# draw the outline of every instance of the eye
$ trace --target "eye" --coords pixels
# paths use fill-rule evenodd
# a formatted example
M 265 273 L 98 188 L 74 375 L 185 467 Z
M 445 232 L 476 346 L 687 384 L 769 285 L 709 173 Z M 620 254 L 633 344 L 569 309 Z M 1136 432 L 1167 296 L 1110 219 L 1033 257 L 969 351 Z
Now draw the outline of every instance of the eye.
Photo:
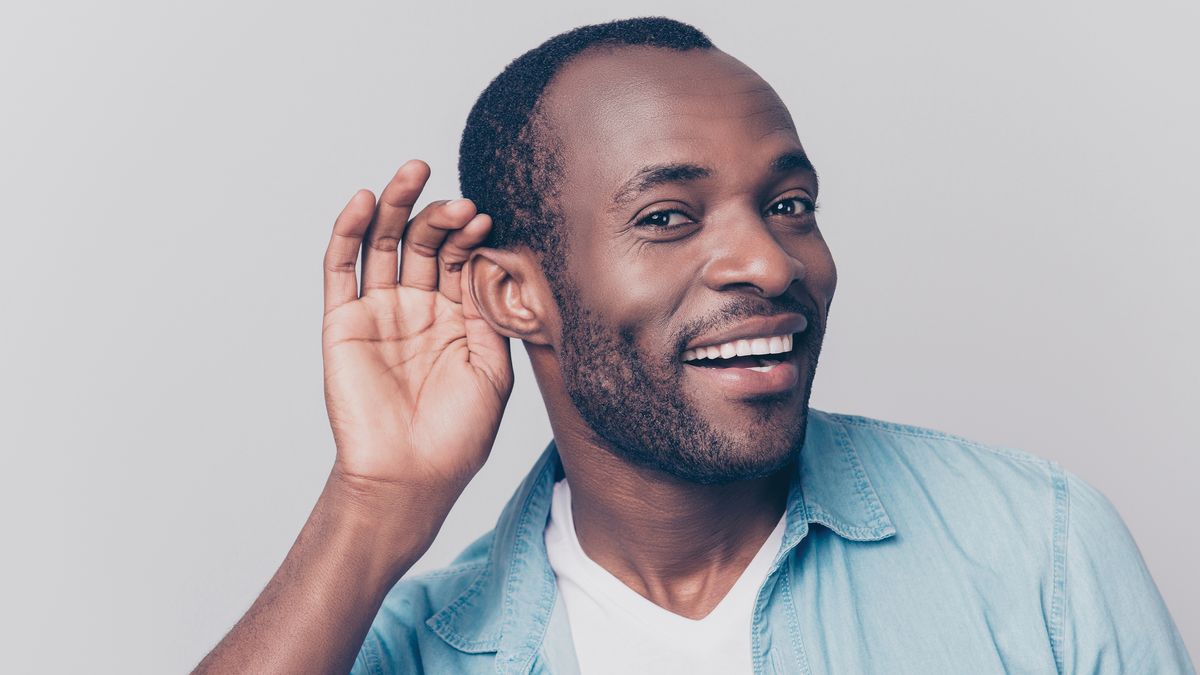
M 691 218 L 681 211 L 673 209 L 652 212 L 637 221 L 637 226 L 659 229 L 668 229 L 688 224 L 692 222 Z
M 811 215 L 817 211 L 817 204 L 807 197 L 797 196 L 781 199 L 771 204 L 766 211 L 766 215 L 773 216 L 783 216 L 802 217 Z

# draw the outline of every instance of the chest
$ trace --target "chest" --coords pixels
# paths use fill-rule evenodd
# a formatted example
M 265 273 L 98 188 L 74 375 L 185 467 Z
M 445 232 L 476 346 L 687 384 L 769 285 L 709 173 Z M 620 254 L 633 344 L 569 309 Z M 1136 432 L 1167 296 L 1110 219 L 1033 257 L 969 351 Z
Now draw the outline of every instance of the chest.
M 876 542 L 877 555 L 842 555 L 828 549 L 801 551 L 763 583 L 744 623 L 725 627 L 740 634 L 709 636 L 691 648 L 670 634 L 599 613 L 578 620 L 587 622 L 586 631 L 596 639 L 570 637 L 585 627 L 550 632 L 546 637 L 573 644 L 545 645 L 533 671 L 553 674 L 611 672 L 634 673 L 794 673 L 818 675 L 849 673 L 921 674 L 940 673 L 1056 673 L 1048 627 L 1049 578 L 1034 573 L 1004 574 L 985 564 L 974 565 L 936 552 L 917 560 L 890 555 Z

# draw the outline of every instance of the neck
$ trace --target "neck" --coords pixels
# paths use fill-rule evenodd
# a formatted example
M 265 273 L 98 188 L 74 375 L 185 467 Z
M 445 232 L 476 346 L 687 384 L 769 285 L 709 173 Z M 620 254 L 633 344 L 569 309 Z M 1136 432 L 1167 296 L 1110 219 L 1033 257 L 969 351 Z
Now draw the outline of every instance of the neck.
M 641 595 L 675 613 L 694 618 L 704 617 L 717 605 L 739 577 L 784 514 L 789 483 L 787 470 L 762 478 L 721 485 L 701 485 L 685 482 L 657 471 L 634 466 L 616 457 L 587 435 L 560 434 L 556 428 L 556 440 L 571 489 L 573 519 L 580 544 L 589 557 Z

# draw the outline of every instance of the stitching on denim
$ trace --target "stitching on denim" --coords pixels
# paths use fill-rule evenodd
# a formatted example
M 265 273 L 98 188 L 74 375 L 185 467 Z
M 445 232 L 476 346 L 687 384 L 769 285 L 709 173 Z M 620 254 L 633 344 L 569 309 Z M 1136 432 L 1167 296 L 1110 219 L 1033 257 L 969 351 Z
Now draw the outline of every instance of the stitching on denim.
M 955 442 L 974 449 L 1045 468 L 1047 467 L 1048 460 L 1015 448 L 989 445 L 960 436 L 932 429 L 897 423 L 860 416 L 837 413 L 827 413 L 842 423 L 860 427 L 874 428 L 890 432 L 916 437 Z
M 789 489 L 789 494 L 786 515 L 786 522 L 783 546 L 776 558 L 776 565 L 786 557 L 807 534 L 810 520 L 807 502 L 798 470 L 792 480 L 792 484 Z
M 552 570 L 548 568 L 543 573 L 543 592 L 541 600 L 538 606 L 539 615 L 545 620 L 541 621 L 542 631 L 531 634 L 526 646 L 529 654 L 520 670 L 526 673 L 530 672 L 535 664 L 538 654 L 547 634 L 550 620 L 557 593 L 557 580 Z
M 756 675 L 762 675 L 763 671 L 760 655 L 760 627 L 763 623 L 763 619 L 762 614 L 766 604 L 764 598 L 770 593 L 762 593 L 766 589 L 762 588 L 755 600 L 752 614 L 751 639 L 752 644 L 751 649 L 753 670 Z M 772 578 L 768 575 L 768 581 Z
M 499 641 L 499 636 L 484 637 L 478 640 L 468 640 L 460 633 L 453 629 L 452 623 L 457 617 L 458 610 L 474 600 L 482 591 L 492 572 L 491 565 L 484 565 L 480 574 L 464 592 L 449 605 L 425 623 L 451 646 L 466 652 L 494 651 Z
M 1051 462 L 1052 479 L 1055 499 L 1054 520 L 1053 589 L 1052 593 L 1050 634 L 1052 651 L 1058 673 L 1064 673 L 1064 648 L 1063 650 L 1066 594 L 1066 562 L 1069 520 L 1069 486 L 1062 468 L 1056 462 Z
M 418 582 L 428 580 L 442 580 L 456 576 L 463 576 L 472 573 L 476 573 L 487 567 L 490 561 L 486 560 L 482 560 L 469 563 L 462 563 L 417 574 L 404 580 L 406 582 Z
M 842 460 L 850 469 L 855 479 L 859 496 L 871 519 L 869 524 L 870 530 L 878 535 L 886 526 L 885 522 L 888 518 L 857 454 L 847 430 L 841 424 L 837 424 L 835 431 L 836 443 L 842 451 Z M 863 530 L 858 526 L 851 526 L 847 529 Z
M 808 522 L 822 525 L 847 538 L 865 541 L 878 541 L 886 538 L 885 528 L 881 526 L 871 527 L 864 527 L 848 525 L 830 514 L 819 506 L 814 506 L 809 513 Z
M 856 490 L 863 507 L 868 513 L 873 521 L 879 519 L 876 505 L 871 503 L 867 493 L 869 487 L 862 472 L 861 465 L 854 461 L 854 450 L 850 442 L 848 432 L 843 425 L 838 424 L 835 428 L 835 443 L 841 451 L 839 459 L 850 471 L 854 477 Z
M 525 563 L 524 554 L 527 548 L 525 541 L 531 516 L 529 505 L 537 495 L 547 489 L 547 482 L 552 488 L 553 482 L 544 480 L 539 476 L 536 483 L 521 504 L 521 516 L 516 528 L 514 544 L 511 554 L 509 575 L 506 581 L 503 612 L 504 620 L 501 631 L 501 635 L 514 617 L 513 600 L 514 595 L 512 589 Z M 515 665 L 520 654 L 506 655 L 502 661 L 498 656 L 496 665 L 499 672 L 503 666 Z M 542 632 L 525 643 L 517 646 L 522 650 L 529 650 L 535 640 L 543 637 L 546 628 L 544 624 Z M 531 665 L 536 650 L 523 657 L 524 663 L 519 667 L 526 668 Z M 543 610 L 544 599 L 538 607 Z M 549 464 L 542 470 L 549 471 Z
M 799 619 L 793 594 L 793 575 L 792 564 L 789 564 L 784 572 L 784 594 L 788 617 L 789 633 L 794 651 L 799 664 L 801 673 L 810 674 L 811 672 L 800 631 Z
M 539 649 L 543 642 L 549 626 L 549 615 L 552 611 L 557 591 L 556 580 L 552 570 L 546 570 L 543 576 L 543 592 L 537 607 L 538 615 L 544 619 L 540 622 L 542 630 L 531 634 L 523 647 L 528 653 L 524 661 L 518 668 L 518 672 L 525 673 L 532 671 Z
M 382 659 L 375 643 L 378 639 L 376 636 L 374 629 L 368 632 L 367 640 L 364 643 L 362 651 L 364 655 L 368 670 L 374 675 L 384 675 L 382 668 Z
M 489 541 L 484 560 L 467 564 L 481 567 L 481 573 L 458 598 L 425 623 L 450 645 L 462 651 L 475 653 L 499 650 L 503 635 L 503 627 L 495 634 L 470 641 L 452 627 L 458 611 L 482 592 L 494 573 L 493 557 L 498 540 L 494 535 Z M 521 555 L 523 551 L 522 535 L 526 532 L 529 515 L 529 504 L 542 486 L 539 482 L 520 504 L 519 512 L 521 516 L 517 523 L 511 555 L 509 574 L 505 581 L 505 601 L 502 610 L 505 624 L 512 615 L 512 594 L 509 590 L 520 572 L 520 568 L 524 561 Z M 506 663 L 497 660 L 497 671 Z

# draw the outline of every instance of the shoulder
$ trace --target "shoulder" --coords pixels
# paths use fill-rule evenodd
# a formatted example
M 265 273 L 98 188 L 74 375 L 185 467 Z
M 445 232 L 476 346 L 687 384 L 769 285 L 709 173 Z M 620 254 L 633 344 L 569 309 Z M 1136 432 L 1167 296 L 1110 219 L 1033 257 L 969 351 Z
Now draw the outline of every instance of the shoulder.
M 1194 673 L 1181 636 L 1132 535 L 1115 507 L 1105 495 L 1079 477 L 1068 473 L 1068 524 L 1064 555 L 1065 601 L 1060 623 L 1068 672 L 1105 673 L 1147 672 L 1162 673 Z
M 833 423 L 844 427 L 859 442 L 867 445 L 867 450 L 880 449 L 901 452 L 932 452 L 942 455 L 948 453 L 962 453 L 962 459 L 981 460 L 988 463 L 1015 464 L 1025 467 L 1032 467 L 1046 474 L 1054 470 L 1055 464 L 1051 461 L 1018 449 L 983 443 L 939 430 L 856 415 L 837 413 L 819 413 Z
M 835 413 L 819 413 L 825 421 L 842 431 L 873 477 L 883 483 L 891 481 L 919 481 L 932 488 L 960 494 L 1000 491 L 1013 496 L 1012 490 L 1041 497 L 1066 499 L 1068 475 L 1057 463 L 1015 448 L 983 443 L 939 430 L 854 415 Z
M 1057 463 L 1016 449 L 986 444 L 937 430 L 854 415 L 819 413 L 821 422 L 834 426 L 833 436 L 849 444 L 908 551 L 953 550 L 964 560 L 963 569 L 981 569 L 979 561 L 1009 566 L 1004 577 L 1013 583 L 1045 582 L 1052 587 L 1055 568 L 1065 546 L 1068 512 L 1068 476 Z
M 352 673 L 388 674 L 396 672 L 423 672 L 430 662 L 439 662 L 437 656 L 430 651 L 443 651 L 443 645 L 426 623 L 431 618 L 473 586 L 488 567 L 493 531 L 484 535 L 470 545 L 450 564 L 442 568 L 405 577 L 395 584 L 386 596 L 373 622 L 358 656 Z
M 934 495 L 963 498 L 965 502 L 978 504 L 990 497 L 1003 497 L 1003 506 L 1011 513 L 1031 510 L 1040 517 L 1051 516 L 1045 522 L 1056 526 L 1058 537 L 1083 537 L 1096 544 L 1128 549 L 1132 540 L 1116 508 L 1101 491 L 1055 462 L 1015 448 L 987 444 L 938 430 L 855 415 L 820 412 L 826 422 L 842 429 L 878 486 L 886 490 L 889 484 L 909 485 L 918 481 Z
M 960 568 L 984 572 L 986 583 L 973 583 L 973 588 L 1000 588 L 1007 605 L 1016 606 L 1022 597 L 1037 597 L 1057 664 L 1062 672 L 1112 673 L 1133 672 L 1193 673 L 1181 640 L 1130 533 L 1114 505 L 1100 490 L 1052 461 L 1012 448 L 985 444 L 941 431 L 854 415 L 816 412 L 815 422 L 828 425 L 853 448 L 896 527 L 906 550 L 938 550 L 942 556 L 920 559 L 942 579 L 953 578 Z

